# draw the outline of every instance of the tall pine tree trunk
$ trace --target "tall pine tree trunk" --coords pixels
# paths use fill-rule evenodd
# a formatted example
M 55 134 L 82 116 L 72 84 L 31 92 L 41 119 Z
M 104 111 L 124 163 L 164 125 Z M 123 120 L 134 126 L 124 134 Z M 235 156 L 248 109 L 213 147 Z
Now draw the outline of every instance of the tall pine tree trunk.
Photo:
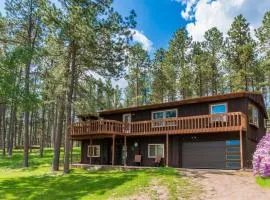
M 46 132 L 45 127 L 46 129 L 45 124 L 45 114 L 46 110 L 45 109 L 45 104 L 42 109 L 42 129 L 40 135 L 41 133 L 40 138 L 40 157 L 44 157 L 43 156 L 44 142 L 45 130 Z
M 16 106 L 12 105 L 11 107 L 10 116 L 9 129 L 9 133 L 8 148 L 8 156 L 10 157 L 12 156 L 13 144 L 13 140 L 15 133 L 15 125 L 16 121 L 15 120 L 16 116 L 15 118 L 16 114 Z
M 63 98 L 64 95 L 60 96 L 62 97 L 58 97 L 57 103 L 59 106 L 58 116 L 57 123 L 57 127 L 55 135 L 56 137 L 55 136 L 54 153 L 52 167 L 52 171 L 58 171 L 59 169 L 60 150 L 61 146 L 62 133 L 63 127 L 64 114 L 65 108 L 65 98 Z
M 76 47 L 74 43 L 75 42 L 72 42 L 70 47 L 71 49 L 71 66 L 69 62 L 68 61 L 67 70 L 66 68 L 68 84 L 67 93 L 66 112 L 66 116 L 65 143 L 64 162 L 64 173 L 68 173 L 69 172 L 69 168 L 70 148 L 70 129 L 72 114 L 72 105 L 74 85 L 76 70 L 76 65 L 75 67 L 76 59 Z
M 54 115 L 55 119 L 54 117 L 54 122 L 52 131 L 51 136 L 51 143 L 53 148 L 54 148 L 55 140 L 57 131 L 57 127 L 58 113 L 58 106 L 59 106 L 57 102 L 57 99 L 56 102 L 54 105 L 55 108 L 54 111 L 55 114 Z
M 2 111 L 2 144 L 3 142 L 2 147 L 2 154 L 4 158 L 6 155 L 6 108 L 5 104 L 3 104 Z

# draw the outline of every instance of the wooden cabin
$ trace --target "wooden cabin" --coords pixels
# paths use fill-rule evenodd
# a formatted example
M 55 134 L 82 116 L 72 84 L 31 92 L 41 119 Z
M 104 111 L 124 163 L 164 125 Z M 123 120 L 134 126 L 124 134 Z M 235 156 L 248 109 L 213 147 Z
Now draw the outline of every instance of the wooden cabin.
M 258 142 L 264 136 L 266 131 L 264 122 L 267 117 L 267 114 L 262 94 L 253 92 L 239 92 L 233 93 L 188 99 L 179 101 L 102 111 L 97 118 L 90 115 L 81 117 L 81 121 L 72 125 L 71 129 L 71 140 L 81 141 L 81 163 L 96 165 L 124 165 L 131 166 L 135 165 L 148 166 L 165 166 L 181 168 L 206 168 L 231 169 L 250 168 L 252 164 L 252 156 Z

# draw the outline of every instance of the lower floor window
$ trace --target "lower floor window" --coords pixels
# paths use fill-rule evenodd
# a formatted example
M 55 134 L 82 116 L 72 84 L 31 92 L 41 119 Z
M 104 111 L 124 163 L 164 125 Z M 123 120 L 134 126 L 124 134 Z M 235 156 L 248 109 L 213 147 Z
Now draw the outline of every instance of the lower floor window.
M 100 145 L 89 145 L 88 148 L 88 157 L 100 157 Z
M 151 158 L 155 158 L 159 156 L 162 157 L 164 157 L 164 144 L 149 144 L 148 147 L 148 157 Z

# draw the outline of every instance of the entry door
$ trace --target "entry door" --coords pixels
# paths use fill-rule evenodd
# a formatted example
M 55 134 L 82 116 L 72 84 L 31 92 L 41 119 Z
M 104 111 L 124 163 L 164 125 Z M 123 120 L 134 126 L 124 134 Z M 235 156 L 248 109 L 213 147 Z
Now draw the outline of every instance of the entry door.
M 131 122 L 131 114 L 129 113 L 127 114 L 123 114 L 123 122 L 127 124 L 124 125 L 124 130 L 129 133 L 130 131 L 130 127 L 129 123 Z

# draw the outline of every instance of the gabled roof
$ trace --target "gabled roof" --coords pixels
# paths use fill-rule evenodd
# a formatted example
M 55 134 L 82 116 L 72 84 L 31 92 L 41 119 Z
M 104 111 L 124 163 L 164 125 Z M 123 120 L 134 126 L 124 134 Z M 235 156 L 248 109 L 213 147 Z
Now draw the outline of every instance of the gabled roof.
M 199 97 L 186 99 L 178 101 L 168 102 L 164 103 L 152 104 L 140 106 L 129 107 L 117 109 L 100 111 L 99 113 L 100 115 L 101 116 L 113 114 L 118 114 L 136 111 L 145 110 L 164 109 L 179 106 L 179 105 L 192 104 L 207 102 L 221 101 L 224 100 L 232 99 L 241 98 L 245 97 L 248 98 L 260 107 L 263 111 L 266 118 L 267 118 L 267 114 L 262 93 L 258 92 L 254 92 L 240 91 L 242 92 L 237 92 L 218 95 L 210 96 Z

